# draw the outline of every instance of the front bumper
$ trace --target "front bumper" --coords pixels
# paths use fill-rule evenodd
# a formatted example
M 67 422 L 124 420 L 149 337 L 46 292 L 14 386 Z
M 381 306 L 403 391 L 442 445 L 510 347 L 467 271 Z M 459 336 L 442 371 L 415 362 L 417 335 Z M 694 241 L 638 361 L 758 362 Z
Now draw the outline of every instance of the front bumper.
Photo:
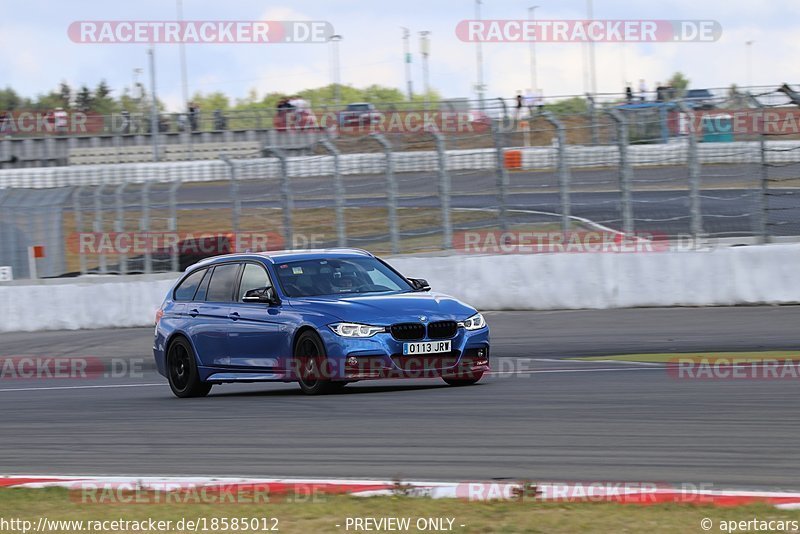
M 403 341 L 394 339 L 390 333 L 381 333 L 368 338 L 344 338 L 329 331 L 321 333 L 326 349 L 329 369 L 324 373 L 333 380 L 359 380 L 389 378 L 421 378 L 473 376 L 490 370 L 489 349 L 489 328 L 473 331 L 459 328 L 455 336 L 451 338 L 451 351 L 447 353 L 409 356 L 403 354 Z M 440 341 L 426 338 L 418 341 Z

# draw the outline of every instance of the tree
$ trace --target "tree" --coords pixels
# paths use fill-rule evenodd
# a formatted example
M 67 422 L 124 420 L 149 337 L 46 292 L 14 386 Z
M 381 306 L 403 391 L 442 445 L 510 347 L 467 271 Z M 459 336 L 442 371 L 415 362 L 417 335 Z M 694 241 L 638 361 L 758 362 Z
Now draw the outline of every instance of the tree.
M 0 90 L 0 111 L 14 110 L 22 107 L 23 100 L 11 87 L 7 87 L 4 89 Z
M 98 84 L 95 90 L 95 97 L 99 100 L 109 97 L 112 91 L 108 86 L 106 80 L 101 80 Z
M 98 84 L 93 93 L 91 110 L 97 113 L 106 115 L 118 111 L 121 107 L 119 103 L 115 101 L 111 95 L 111 90 L 108 86 L 105 80 L 101 80 Z
M 58 93 L 58 98 L 60 101 L 60 106 L 58 107 L 68 108 L 71 106 L 72 92 L 70 87 L 66 81 L 62 81 L 59 86 Z
M 672 87 L 675 91 L 675 97 L 679 98 L 684 95 L 688 86 L 690 82 L 681 72 L 675 72 L 669 80 L 668 85 Z
M 230 102 L 228 96 L 219 91 L 208 93 L 209 94 L 204 94 L 197 92 L 192 96 L 191 101 L 199 105 L 201 110 L 209 112 L 219 109 L 224 111 L 230 109 Z
M 92 108 L 93 104 L 93 100 L 92 93 L 86 85 L 82 85 L 75 98 L 75 106 L 78 110 L 83 111 L 88 111 Z

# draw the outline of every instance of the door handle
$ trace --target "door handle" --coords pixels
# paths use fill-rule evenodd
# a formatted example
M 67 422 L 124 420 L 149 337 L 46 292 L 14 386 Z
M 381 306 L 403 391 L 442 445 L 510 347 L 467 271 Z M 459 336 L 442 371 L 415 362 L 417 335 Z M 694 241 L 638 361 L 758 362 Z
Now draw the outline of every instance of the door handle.
M 229 318 L 235 321 L 239 319 L 240 317 L 239 313 L 237 312 L 232 312 L 228 314 L 228 316 Z
M 191 309 L 189 312 L 189 314 L 190 316 L 195 317 L 198 315 L 199 315 L 199 311 L 196 309 Z

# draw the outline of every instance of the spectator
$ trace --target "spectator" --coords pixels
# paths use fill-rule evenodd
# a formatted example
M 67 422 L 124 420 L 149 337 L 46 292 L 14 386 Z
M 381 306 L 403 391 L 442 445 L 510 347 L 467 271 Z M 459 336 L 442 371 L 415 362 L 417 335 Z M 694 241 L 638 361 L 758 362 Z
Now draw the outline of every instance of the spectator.
M 535 105 L 535 97 L 534 93 L 532 89 L 528 88 L 526 91 L 524 98 L 524 107 L 532 112 L 532 110 Z
M 647 99 L 647 87 L 646 83 L 644 79 L 640 79 L 639 84 L 639 90 L 640 98 L 641 102 L 645 102 Z
M 666 87 L 662 85 L 661 86 L 661 82 L 656 82 L 656 101 L 659 102 L 663 102 L 666 98 Z
M 66 111 L 62 107 L 57 107 L 53 115 L 54 119 L 55 130 L 62 133 L 66 132 L 67 128 L 68 120 L 68 116 Z
M 522 116 L 523 104 L 523 97 L 521 91 L 518 91 L 516 97 L 516 113 L 515 120 L 518 121 L 520 120 Z
M 307 127 L 310 113 L 309 109 L 310 107 L 310 103 L 298 95 L 294 95 L 288 102 L 292 107 L 293 111 L 292 122 L 293 126 L 302 128 Z
M 544 97 L 542 89 L 538 88 L 535 92 L 534 99 L 534 104 L 541 112 L 544 108 Z
M 280 129 L 285 129 L 287 126 L 287 118 L 291 113 L 294 108 L 290 103 L 289 98 L 285 97 L 279 100 L 276 107 L 277 110 L 275 120 L 275 126 Z
M 227 120 L 223 113 L 221 109 L 215 109 L 213 113 L 214 125 L 214 129 L 218 131 L 227 130 Z
M 122 123 L 121 124 L 121 134 L 129 134 L 131 130 L 131 126 L 130 115 L 126 109 L 121 112 Z
M 630 83 L 626 84 L 625 95 L 627 104 L 632 104 L 633 102 L 633 91 Z
M 199 105 L 191 101 L 188 106 L 189 123 L 192 131 L 198 131 L 199 109 Z

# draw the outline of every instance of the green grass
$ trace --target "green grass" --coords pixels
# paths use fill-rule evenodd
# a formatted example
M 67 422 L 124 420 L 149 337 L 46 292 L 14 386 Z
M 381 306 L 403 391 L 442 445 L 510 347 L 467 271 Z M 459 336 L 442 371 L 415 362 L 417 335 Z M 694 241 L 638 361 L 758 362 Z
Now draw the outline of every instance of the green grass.
M 33 522 L 34 528 L 41 516 L 51 520 L 80 520 L 89 521 L 118 520 L 170 520 L 174 524 L 183 518 L 195 520 L 199 518 L 277 518 L 280 533 L 333 533 L 354 532 L 353 528 L 346 529 L 347 518 L 409 517 L 413 523 L 419 518 L 453 518 L 453 532 L 464 533 L 640 533 L 686 533 L 703 532 L 699 523 L 706 517 L 713 521 L 713 532 L 720 532 L 720 521 L 746 521 L 755 518 L 767 520 L 800 521 L 800 511 L 779 510 L 767 505 L 750 505 L 742 507 L 716 507 L 685 504 L 651 505 L 622 505 L 610 503 L 544 503 L 536 501 L 510 502 L 468 502 L 454 499 L 438 500 L 403 497 L 380 497 L 366 498 L 317 496 L 313 502 L 282 502 L 271 504 L 231 504 L 225 505 L 199 504 L 80 504 L 63 488 L 41 489 L 0 489 L 0 519 L 17 518 Z M 265 530 L 238 530 L 238 532 L 265 532 Z M 174 528 L 167 532 L 188 532 Z M 114 529 L 115 533 L 135 531 Z M 71 532 L 57 529 L 48 532 Z M 746 528 L 737 532 L 750 532 Z M 404 532 L 420 532 L 413 529 Z

